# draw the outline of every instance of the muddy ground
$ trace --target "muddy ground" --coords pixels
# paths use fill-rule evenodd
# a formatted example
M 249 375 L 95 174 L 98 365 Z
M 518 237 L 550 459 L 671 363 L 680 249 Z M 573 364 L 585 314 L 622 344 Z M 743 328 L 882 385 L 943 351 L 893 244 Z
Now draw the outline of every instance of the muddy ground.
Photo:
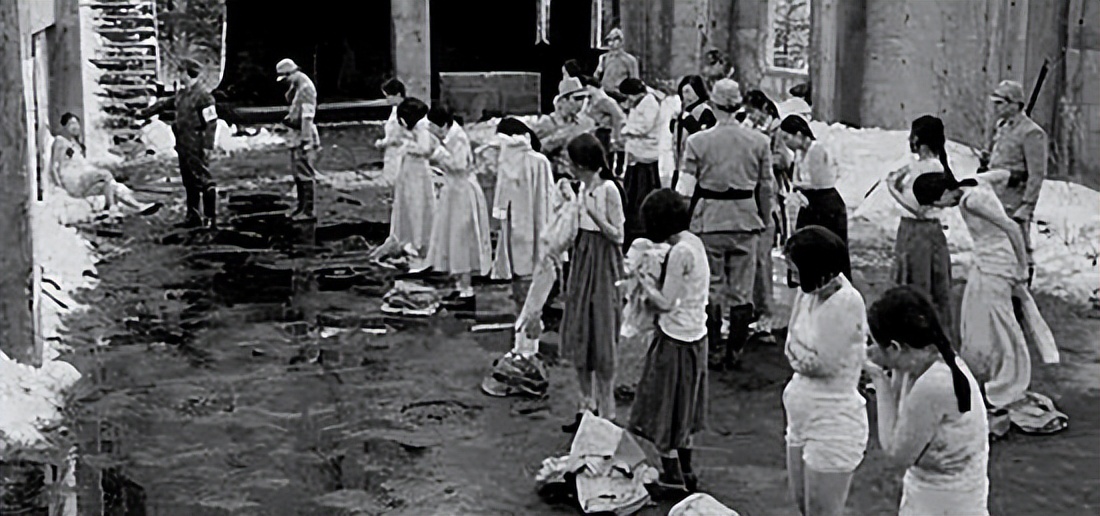
M 533 477 L 542 459 L 565 452 L 569 438 L 558 427 L 572 418 L 573 375 L 561 364 L 553 367 L 548 401 L 488 398 L 477 389 L 492 360 L 511 347 L 509 332 L 470 333 L 471 320 L 444 313 L 424 322 L 384 318 L 378 308 L 394 273 L 367 264 L 362 255 L 385 234 L 386 192 L 371 190 L 340 192 L 321 186 L 319 227 L 292 226 L 248 213 L 292 205 L 289 182 L 269 182 L 287 174 L 286 154 L 267 150 L 218 159 L 213 166 L 224 193 L 222 233 L 181 233 L 169 227 L 181 214 L 180 195 L 141 194 L 171 200 L 171 208 L 155 216 L 89 229 L 89 236 L 109 257 L 99 264 L 100 285 L 78 296 L 90 309 L 69 319 L 70 360 L 84 373 L 70 417 L 82 456 L 78 473 L 80 514 L 224 515 L 433 514 L 575 514 L 571 507 L 546 505 L 534 492 Z M 1063 366 L 1036 366 L 1034 388 L 1049 395 L 1072 420 L 1069 430 L 1050 438 L 1015 435 L 993 444 L 991 455 L 991 509 L 994 514 L 1096 514 L 1100 507 L 1100 321 L 1054 298 L 1038 299 L 1062 350 Z M 760 346 L 747 353 L 744 370 L 711 376 L 710 431 L 702 436 L 697 461 L 703 489 L 745 516 L 797 514 L 787 495 L 780 392 L 790 372 L 777 345 Z M 903 468 L 888 465 L 874 441 L 855 478 L 848 507 L 853 516 L 896 512 Z M 364 144 L 375 138 L 362 130 L 329 130 L 322 170 L 344 170 L 369 165 L 381 158 Z M 885 250 L 861 247 L 859 225 L 853 227 L 857 285 L 870 301 L 885 288 Z M 163 177 L 175 177 L 175 164 L 151 164 L 119 170 L 134 187 L 164 188 Z M 480 321 L 498 320 L 508 309 L 507 286 L 479 286 Z M 362 274 L 339 285 L 318 285 L 318 270 L 343 264 Z M 670 504 L 645 509 L 642 514 L 665 514 Z M 384 336 L 367 330 L 384 325 L 390 329 Z

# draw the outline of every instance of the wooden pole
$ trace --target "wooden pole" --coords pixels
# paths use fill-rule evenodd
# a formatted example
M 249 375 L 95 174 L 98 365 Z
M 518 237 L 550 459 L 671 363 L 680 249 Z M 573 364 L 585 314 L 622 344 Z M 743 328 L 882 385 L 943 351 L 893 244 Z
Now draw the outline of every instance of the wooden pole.
M 27 115 L 24 97 L 25 91 L 22 57 L 29 40 L 21 29 L 28 29 L 20 20 L 21 2 L 3 1 L 0 5 L 0 52 L 0 120 L 5 122 L 0 124 L 0 349 L 11 358 L 25 364 L 39 365 L 42 357 L 35 352 L 32 284 L 34 267 L 29 213 L 31 200 L 28 165 Z

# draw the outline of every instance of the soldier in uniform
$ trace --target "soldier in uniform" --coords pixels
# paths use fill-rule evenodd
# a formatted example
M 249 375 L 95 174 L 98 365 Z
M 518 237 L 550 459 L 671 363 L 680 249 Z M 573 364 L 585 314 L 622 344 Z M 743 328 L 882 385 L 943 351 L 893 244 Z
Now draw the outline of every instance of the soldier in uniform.
M 618 99 L 621 95 L 619 91 L 619 87 L 623 80 L 630 78 L 640 78 L 638 61 L 635 57 L 624 50 L 624 37 L 621 29 L 615 28 L 607 35 L 606 42 L 609 47 L 609 51 L 599 57 L 599 61 L 594 75 L 600 82 L 603 89 L 614 98 Z
M 176 114 L 172 126 L 182 179 L 186 195 L 186 218 L 177 227 L 192 228 L 201 227 L 205 219 L 210 228 L 216 227 L 216 206 L 217 200 L 216 185 L 211 175 L 207 153 L 214 148 L 217 115 L 214 97 L 198 83 L 202 68 L 202 64 L 190 59 L 184 59 L 179 66 L 184 83 L 176 90 L 174 97 L 161 100 L 138 113 L 139 117 L 146 118 L 173 108 Z
M 296 210 L 290 215 L 297 220 L 308 220 L 314 218 L 315 181 L 316 171 L 313 164 L 320 145 L 319 134 L 314 122 L 316 113 L 317 99 L 317 92 L 313 81 L 303 73 L 295 62 L 289 59 L 282 59 L 276 66 L 279 81 L 287 82 L 289 87 L 286 97 L 290 104 L 289 112 L 283 123 L 294 130 L 288 142 L 291 147 L 291 161 L 298 201 Z
M 996 189 L 999 197 L 1009 216 L 1019 224 L 1023 233 L 1028 256 L 1029 267 L 1033 268 L 1030 225 L 1046 172 L 1048 156 L 1047 136 L 1044 130 L 1024 113 L 1025 98 L 1022 85 L 1014 81 L 1002 81 L 993 91 L 990 98 L 998 119 L 991 146 L 983 156 L 988 164 L 982 168 L 993 170 L 1007 170 L 1010 174 L 1007 186 Z
M 770 139 L 760 132 L 743 126 L 733 117 L 741 101 L 740 86 L 730 78 L 717 81 L 710 99 L 717 109 L 718 126 L 690 135 L 685 144 L 677 189 L 682 194 L 690 197 L 691 231 L 701 237 L 707 252 L 711 274 L 711 289 L 708 310 L 708 341 L 713 354 L 721 348 L 721 316 L 723 309 L 728 309 L 730 318 L 729 339 L 723 355 L 712 363 L 729 368 L 735 366 L 749 337 L 749 327 L 754 317 L 753 296 L 758 247 L 761 235 L 772 212 L 775 192 Z

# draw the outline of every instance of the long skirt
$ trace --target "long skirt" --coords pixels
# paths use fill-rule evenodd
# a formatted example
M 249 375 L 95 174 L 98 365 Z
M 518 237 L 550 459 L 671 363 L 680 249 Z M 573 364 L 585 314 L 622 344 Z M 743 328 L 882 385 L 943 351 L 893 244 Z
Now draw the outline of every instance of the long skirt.
M 898 229 L 895 244 L 894 280 L 897 285 L 911 285 L 921 290 L 929 297 L 936 309 L 939 320 L 949 338 L 958 346 L 958 329 L 954 322 L 951 294 L 951 270 L 950 255 L 945 234 L 942 228 L 942 222 L 936 219 L 917 219 L 902 217 Z
M 562 353 L 579 371 L 593 371 L 607 378 L 613 376 L 615 364 L 615 350 L 619 338 L 622 314 L 622 299 L 615 284 L 621 277 L 623 269 L 623 258 L 618 244 L 598 233 L 580 229 L 570 259 L 570 273 L 567 282 L 567 294 L 561 326 Z
M 808 205 L 799 210 L 796 221 L 796 230 L 807 226 L 814 225 L 821 226 L 831 231 L 843 240 L 847 245 L 848 241 L 848 228 L 846 206 L 842 197 L 835 188 L 814 190 L 802 190 L 803 195 L 808 199 Z
M 492 258 L 487 205 L 483 190 L 469 174 L 447 175 L 436 206 L 428 252 L 428 262 L 435 271 L 456 274 L 471 273 L 477 275 L 489 274 Z
M 425 257 L 432 229 L 435 195 L 431 175 L 426 159 L 403 156 L 400 173 L 396 179 L 394 190 L 391 217 L 390 239 L 403 247 L 411 245 L 421 257 Z
M 690 448 L 691 436 L 706 429 L 707 389 L 707 337 L 693 342 L 685 342 L 674 339 L 657 330 L 650 346 L 629 419 L 628 430 L 653 442 L 660 451 L 665 452 L 680 448 Z
M 628 249 L 633 240 L 644 235 L 645 231 L 644 224 L 641 217 L 641 206 L 646 196 L 653 191 L 661 188 L 658 162 L 650 163 L 635 163 L 627 167 L 624 176 L 624 188 L 625 198 L 623 199 L 625 219 L 625 229 L 626 237 L 623 248 Z
M 1003 407 L 1023 397 L 1030 384 L 1031 365 L 1029 352 L 1023 331 L 1015 316 L 1012 298 L 1012 287 L 1008 278 L 983 272 L 976 267 L 972 267 L 968 275 L 961 306 L 960 321 L 961 342 L 959 355 L 971 369 L 976 379 L 984 384 L 987 401 L 994 407 Z

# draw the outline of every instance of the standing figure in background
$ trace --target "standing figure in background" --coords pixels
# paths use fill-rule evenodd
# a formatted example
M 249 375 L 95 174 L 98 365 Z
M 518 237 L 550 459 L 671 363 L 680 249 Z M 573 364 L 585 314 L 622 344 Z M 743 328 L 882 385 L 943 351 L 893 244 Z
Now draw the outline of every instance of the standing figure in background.
M 945 173 L 953 175 L 948 164 L 945 148 L 946 140 L 942 121 L 937 117 L 926 115 L 913 120 L 909 141 L 910 151 L 917 155 L 917 160 L 888 174 L 885 182 L 888 192 L 903 209 L 895 240 L 894 281 L 896 285 L 912 285 L 927 295 L 936 309 L 939 320 L 950 339 L 957 344 L 958 340 L 951 299 L 951 259 L 940 211 L 934 207 L 921 205 L 913 195 L 913 185 L 916 179 L 925 173 Z
M 838 179 L 837 165 L 828 152 L 824 145 L 817 141 L 807 121 L 800 116 L 790 115 L 782 121 L 781 126 L 787 146 L 797 154 L 792 185 L 797 202 L 800 206 L 796 221 L 796 230 L 813 224 L 827 228 L 848 244 L 848 230 L 846 206 L 843 199 L 835 187 Z M 850 270 L 846 275 L 850 276 Z
M 605 150 L 607 162 L 614 172 L 615 155 L 622 151 L 622 139 L 621 132 L 626 116 L 620 104 L 601 89 L 599 83 L 594 77 L 584 75 L 581 79 L 589 93 L 589 101 L 585 113 L 595 124 L 595 135 Z
M 186 215 L 184 221 L 176 226 L 184 228 L 195 228 L 203 226 L 204 220 L 211 228 L 216 227 L 216 210 L 217 198 L 216 185 L 210 172 L 208 153 L 214 148 L 217 114 L 213 96 L 198 83 L 203 66 L 194 60 L 183 59 L 180 70 L 185 83 L 177 89 L 174 97 L 162 100 L 138 113 L 139 117 L 145 118 L 173 108 L 176 114 L 172 127 L 175 139 L 182 181 L 186 196 Z
M 733 78 L 735 70 L 730 64 L 722 52 L 716 48 L 710 48 L 706 53 L 706 59 L 707 63 L 702 69 L 701 74 L 706 83 L 708 88 L 712 88 L 717 81 L 727 78 Z
M 640 206 L 647 195 L 661 186 L 659 169 L 660 103 L 655 92 L 646 86 L 640 79 L 630 78 L 623 81 L 619 87 L 620 92 L 626 96 L 625 103 L 629 111 L 621 134 L 625 142 L 625 162 L 626 166 L 623 179 L 625 191 L 624 207 L 626 211 L 626 238 L 625 245 L 629 248 L 630 243 L 645 231 L 640 216 Z
M 291 147 L 291 163 L 297 195 L 297 206 L 291 215 L 294 220 L 314 220 L 315 186 L 316 171 L 314 165 L 320 145 L 319 133 L 314 122 L 317 108 L 317 91 L 313 82 L 291 59 L 284 59 L 277 64 L 278 80 L 288 83 L 287 99 L 290 103 L 290 109 L 283 123 L 292 129 L 292 134 L 288 141 Z
M 1048 162 L 1047 136 L 1044 130 L 1024 113 L 1025 99 L 1022 85 L 1014 81 L 1002 81 L 994 90 L 990 98 L 998 120 L 990 149 L 983 154 L 989 170 L 1006 170 L 1010 172 L 1006 187 L 996 192 L 1009 217 L 1020 225 L 1028 255 L 1029 269 L 1029 282 L 1033 271 L 1034 263 L 1031 254 L 1033 250 L 1030 240 L 1030 226 L 1046 173 Z
M 594 75 L 600 82 L 604 90 L 613 97 L 626 94 L 620 91 L 620 87 L 623 81 L 630 78 L 640 79 L 639 66 L 636 58 L 624 50 L 624 37 L 621 29 L 615 28 L 604 38 L 609 49 L 606 53 L 601 55 Z
M 681 165 L 681 174 L 677 189 L 682 194 L 690 197 L 691 231 L 699 236 L 707 249 L 711 277 L 707 324 L 711 353 L 725 353 L 710 362 L 715 367 L 734 368 L 749 337 L 749 328 L 753 318 L 753 294 L 759 237 L 765 227 L 765 219 L 771 215 L 774 195 L 774 183 L 768 139 L 758 132 L 745 128 L 732 117 L 741 101 L 739 85 L 734 80 L 724 79 L 716 84 L 711 96 L 718 115 L 718 126 L 690 136 L 687 140 Z M 722 346 L 722 312 L 729 309 L 729 342 Z
M 513 280 L 513 299 L 521 307 L 526 297 L 530 279 L 541 256 L 539 245 L 540 236 L 550 222 L 553 181 L 552 167 L 549 160 L 540 152 L 541 142 L 532 130 L 516 118 L 508 117 L 499 122 L 496 130 L 500 143 L 491 216 L 500 223 L 500 233 L 495 250 L 491 275 L 492 279 Z
M 129 188 L 117 182 L 108 170 L 92 166 L 85 160 L 85 147 L 81 140 L 81 125 L 79 117 L 71 113 L 66 113 L 61 116 L 60 122 L 64 130 L 55 136 L 52 146 L 48 170 L 53 183 L 74 198 L 83 198 L 95 195 L 103 195 L 105 199 L 105 210 L 111 210 L 117 203 L 136 209 L 143 215 L 153 214 L 162 206 L 158 203 L 142 203 L 136 200 Z
M 791 493 L 803 516 L 839 516 L 843 514 L 854 471 L 863 460 L 869 436 L 869 426 L 865 400 L 857 389 L 866 356 L 867 324 L 864 299 L 844 273 L 850 269 L 847 245 L 825 227 L 809 226 L 795 232 L 785 246 L 787 261 L 800 289 L 793 303 L 785 352 L 794 374 L 783 391 L 782 400 L 786 416 L 787 469 Z
M 622 276 L 624 267 L 622 253 L 624 218 L 621 192 L 604 158 L 604 151 L 593 135 L 583 134 L 568 143 L 567 152 L 576 176 L 581 182 L 579 195 L 582 206 L 576 239 L 570 253 L 570 269 L 566 285 L 566 299 L 561 326 L 562 354 L 571 361 L 577 373 L 580 390 L 578 409 L 575 421 L 563 427 L 563 431 L 575 433 L 586 410 L 609 420 L 616 418 L 614 390 L 615 356 L 619 341 L 623 301 L 616 284 Z
M 372 253 L 372 258 L 380 258 L 400 253 L 410 256 L 416 264 L 413 269 L 426 268 L 426 260 L 431 232 L 435 201 L 435 194 L 428 160 L 435 148 L 426 115 L 429 109 L 424 102 L 416 98 L 408 97 L 397 108 L 397 116 L 400 126 L 400 171 L 395 183 L 391 213 L 390 234 L 386 241 Z
M 407 133 L 403 130 L 397 116 L 397 107 L 406 99 L 406 87 L 401 81 L 395 78 L 391 78 L 384 83 L 381 88 L 386 102 L 392 107 L 391 112 L 384 125 L 384 133 L 383 138 L 376 141 L 375 146 L 383 151 L 383 171 L 382 175 L 385 181 L 396 181 L 400 171 L 403 145 Z
M 674 141 L 674 150 L 676 163 L 671 182 L 671 188 L 675 190 L 678 182 L 680 161 L 682 157 L 684 144 L 689 136 L 698 132 L 716 126 L 717 122 L 714 112 L 709 103 L 710 97 L 709 89 L 701 76 L 695 75 L 687 75 L 680 81 L 677 92 L 681 100 L 681 110 L 679 114 L 670 124 L 670 128 L 675 136 Z
M 428 264 L 434 271 L 447 273 L 457 277 L 457 290 L 443 301 L 454 302 L 464 308 L 473 308 L 474 292 L 472 285 L 472 275 L 487 276 L 491 266 L 491 245 L 487 203 L 483 191 L 471 171 L 473 158 L 468 136 L 449 111 L 439 107 L 432 107 L 427 116 L 430 132 L 443 143 L 433 151 L 431 161 L 440 165 L 446 175 L 436 206 L 428 251 Z
M 563 62 L 562 73 L 562 78 L 558 85 L 559 92 L 563 89 L 565 81 L 569 79 L 581 79 L 585 76 L 583 68 L 580 62 L 574 58 Z
M 541 143 L 541 152 L 549 158 L 552 164 L 555 179 L 571 176 L 569 160 L 566 156 L 565 147 L 574 137 L 595 130 L 595 124 L 583 111 L 589 96 L 588 91 L 578 78 L 566 78 L 559 86 L 559 94 L 554 98 L 555 111 L 551 114 L 540 117 L 533 128 Z

